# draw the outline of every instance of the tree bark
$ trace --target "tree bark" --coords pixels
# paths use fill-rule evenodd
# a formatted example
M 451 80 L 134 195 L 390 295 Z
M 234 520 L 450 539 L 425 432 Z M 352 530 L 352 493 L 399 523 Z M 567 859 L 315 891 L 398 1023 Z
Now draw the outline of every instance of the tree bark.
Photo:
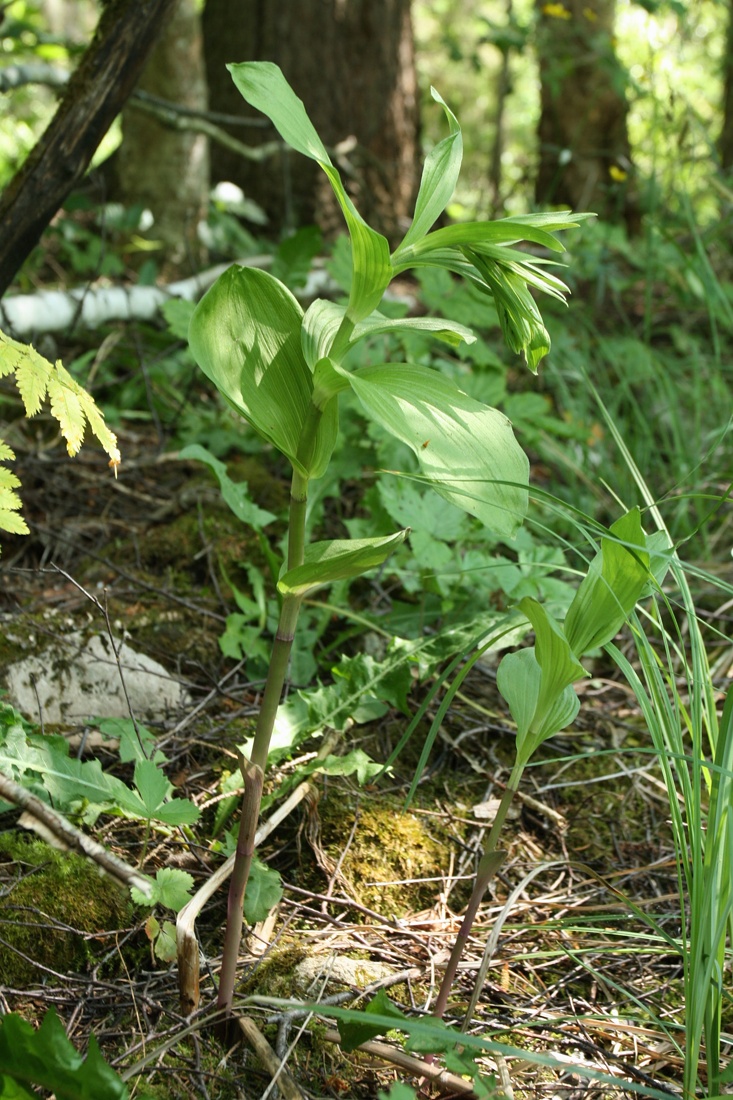
M 274 60 L 305 104 L 308 114 L 341 171 L 346 186 L 363 218 L 393 241 L 401 238 L 412 214 L 419 164 L 419 109 L 409 0 L 290 0 L 285 4 L 269 3 L 265 0 L 207 0 L 203 19 L 205 56 L 211 109 L 251 120 L 246 135 L 247 142 L 272 140 L 273 130 L 259 125 L 263 117 L 246 106 L 225 68 L 225 63 L 252 60 Z M 265 210 L 275 231 L 315 221 L 330 237 L 344 225 L 325 177 L 313 163 L 288 151 L 270 158 L 261 165 L 251 165 L 220 148 L 212 149 L 212 179 L 232 181 Z M 241 138 L 243 130 L 231 130 Z
M 541 113 L 539 125 L 540 160 L 536 184 L 536 202 L 545 205 L 564 205 L 578 211 L 593 211 L 608 221 L 625 221 L 631 232 L 637 230 L 639 216 L 633 194 L 633 173 L 627 127 L 627 104 L 624 91 L 625 75 L 615 55 L 613 44 L 615 0 L 563 0 L 563 4 L 546 4 L 540 2 L 538 40 L 541 87 Z
M 75 72 L 53 119 L 24 164 L 8 185 L 0 198 L 0 296 L 5 292 L 14 276 L 69 193 L 81 180 L 99 143 L 134 87 L 150 50 L 165 20 L 173 10 L 178 0 L 109 0 L 103 11 L 95 36 Z
M 198 225 L 205 213 L 209 183 L 208 140 L 202 133 L 172 129 L 141 109 L 131 99 L 125 108 L 122 118 L 123 140 L 116 159 L 120 196 L 126 204 L 140 202 L 153 213 L 152 235 L 165 249 L 163 272 L 167 279 L 184 270 L 196 270 L 204 257 L 198 235 Z M 151 53 L 137 89 L 178 105 L 205 110 L 207 101 L 200 18 L 195 0 L 180 0 Z

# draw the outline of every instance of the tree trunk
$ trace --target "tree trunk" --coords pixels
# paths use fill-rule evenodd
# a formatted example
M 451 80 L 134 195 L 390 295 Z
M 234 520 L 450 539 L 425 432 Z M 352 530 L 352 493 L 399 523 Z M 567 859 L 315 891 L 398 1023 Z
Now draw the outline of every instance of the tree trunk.
M 164 274 L 168 277 L 179 273 L 182 267 L 195 271 L 203 257 L 197 231 L 206 207 L 209 183 L 208 141 L 204 134 L 170 128 L 130 101 L 123 112 L 123 141 L 116 160 L 120 197 L 126 204 L 141 202 L 154 216 L 153 236 L 162 242 L 165 252 Z M 206 88 L 200 20 L 196 0 L 181 0 L 151 53 L 137 88 L 166 101 L 189 108 L 206 109 Z
M 94 38 L 75 72 L 53 119 L 24 164 L 8 185 L 0 198 L 0 297 L 4 293 L 14 276 L 69 193 L 81 180 L 99 143 L 134 87 L 149 52 L 166 18 L 178 0 L 109 0 L 104 9 Z
M 729 171 L 733 166 L 733 0 L 729 0 L 728 7 L 728 23 L 726 39 L 726 47 L 723 59 L 723 78 L 724 82 L 723 105 L 723 122 L 718 144 L 721 164 L 724 170 Z
M 609 221 L 625 221 L 631 232 L 637 229 L 639 216 L 632 194 L 632 164 L 627 128 L 627 104 L 624 91 L 625 75 L 615 55 L 613 44 L 615 0 L 563 0 L 562 4 L 541 4 L 537 44 L 539 56 L 541 87 L 541 114 L 539 126 L 540 161 L 536 184 L 536 201 L 543 205 L 564 205 L 578 211 L 592 211 Z
M 249 129 L 230 130 L 251 144 L 273 139 L 273 129 L 257 126 L 262 117 L 243 102 L 224 66 L 229 61 L 274 60 L 305 104 L 309 115 L 340 170 L 357 208 L 367 221 L 393 241 L 401 237 L 410 218 L 418 179 L 419 137 L 419 112 L 409 0 L 288 0 L 286 4 L 255 0 L 207 0 L 203 20 L 206 65 L 211 109 L 251 120 Z M 315 222 L 330 236 L 344 225 L 321 170 L 305 158 L 283 151 L 260 165 L 250 163 L 219 147 L 212 149 L 212 179 L 234 181 L 267 212 L 273 230 Z

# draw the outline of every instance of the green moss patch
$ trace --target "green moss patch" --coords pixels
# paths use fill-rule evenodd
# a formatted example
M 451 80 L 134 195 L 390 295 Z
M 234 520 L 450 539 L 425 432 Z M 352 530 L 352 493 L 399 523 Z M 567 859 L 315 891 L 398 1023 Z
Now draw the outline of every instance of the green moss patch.
M 101 877 L 96 867 L 88 861 L 72 853 L 59 853 L 42 842 L 9 832 L 0 834 L 0 972 L 7 987 L 22 988 L 37 984 L 43 976 L 41 966 L 62 974 L 84 970 L 91 955 L 91 942 L 96 934 L 115 930 L 127 924 L 133 911 L 129 895 L 109 878 Z

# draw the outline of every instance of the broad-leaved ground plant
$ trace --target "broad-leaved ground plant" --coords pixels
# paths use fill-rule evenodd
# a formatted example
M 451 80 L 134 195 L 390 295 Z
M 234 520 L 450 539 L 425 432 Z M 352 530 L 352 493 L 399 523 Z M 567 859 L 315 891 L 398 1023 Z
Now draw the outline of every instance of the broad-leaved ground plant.
M 288 288 L 267 272 L 234 266 L 225 272 L 197 306 L 189 330 L 190 345 L 199 366 L 242 417 L 292 464 L 292 475 L 287 554 L 278 582 L 280 616 L 250 757 L 242 762 L 245 791 L 232 877 L 218 1003 L 227 1010 L 232 1001 L 242 922 L 242 910 L 271 739 L 302 601 L 318 588 L 380 566 L 409 533 L 402 529 L 388 536 L 308 542 L 308 485 L 326 473 L 337 439 L 339 395 L 351 390 L 368 416 L 414 452 L 419 472 L 410 475 L 426 481 L 443 497 L 481 520 L 492 533 L 510 537 L 522 522 L 528 506 L 528 462 L 506 416 L 467 395 L 439 371 L 409 363 L 374 363 L 351 368 L 349 353 L 359 341 L 391 331 L 422 331 L 453 346 L 474 340 L 471 331 L 450 319 L 427 318 L 389 319 L 378 308 L 390 281 L 405 271 L 435 266 L 469 281 L 493 299 L 506 340 L 534 372 L 551 344 L 531 290 L 540 290 L 562 299 L 568 288 L 547 269 L 553 261 L 516 248 L 523 241 L 554 254 L 564 250 L 555 233 L 575 227 L 587 215 L 547 213 L 493 222 L 471 222 L 431 229 L 451 199 L 461 165 L 462 143 L 459 122 L 435 90 L 432 95 L 445 111 L 450 133 L 426 157 L 412 225 L 396 251 L 360 217 L 303 106 L 276 65 L 264 61 L 229 65 L 234 82 L 246 100 L 269 117 L 284 140 L 296 151 L 316 161 L 326 174 L 346 220 L 351 246 L 351 283 L 348 303 L 317 300 L 304 313 Z

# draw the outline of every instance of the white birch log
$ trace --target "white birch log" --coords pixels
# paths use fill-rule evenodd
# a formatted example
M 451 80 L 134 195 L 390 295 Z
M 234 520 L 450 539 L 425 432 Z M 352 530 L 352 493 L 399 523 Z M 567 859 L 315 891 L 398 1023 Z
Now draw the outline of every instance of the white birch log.
M 41 335 L 70 330 L 76 327 L 94 329 L 112 321 L 123 320 L 149 321 L 155 318 L 162 305 L 170 299 L 177 298 L 196 301 L 231 264 L 225 262 L 195 276 L 163 286 L 101 287 L 85 287 L 64 291 L 41 290 L 33 294 L 7 296 L 0 301 L 0 328 L 15 338 L 29 342 Z M 307 300 L 338 290 L 325 270 L 314 269 L 309 276 L 306 286 L 296 292 L 297 296 Z M 260 255 L 235 261 L 243 266 L 266 268 L 271 265 L 272 256 Z

